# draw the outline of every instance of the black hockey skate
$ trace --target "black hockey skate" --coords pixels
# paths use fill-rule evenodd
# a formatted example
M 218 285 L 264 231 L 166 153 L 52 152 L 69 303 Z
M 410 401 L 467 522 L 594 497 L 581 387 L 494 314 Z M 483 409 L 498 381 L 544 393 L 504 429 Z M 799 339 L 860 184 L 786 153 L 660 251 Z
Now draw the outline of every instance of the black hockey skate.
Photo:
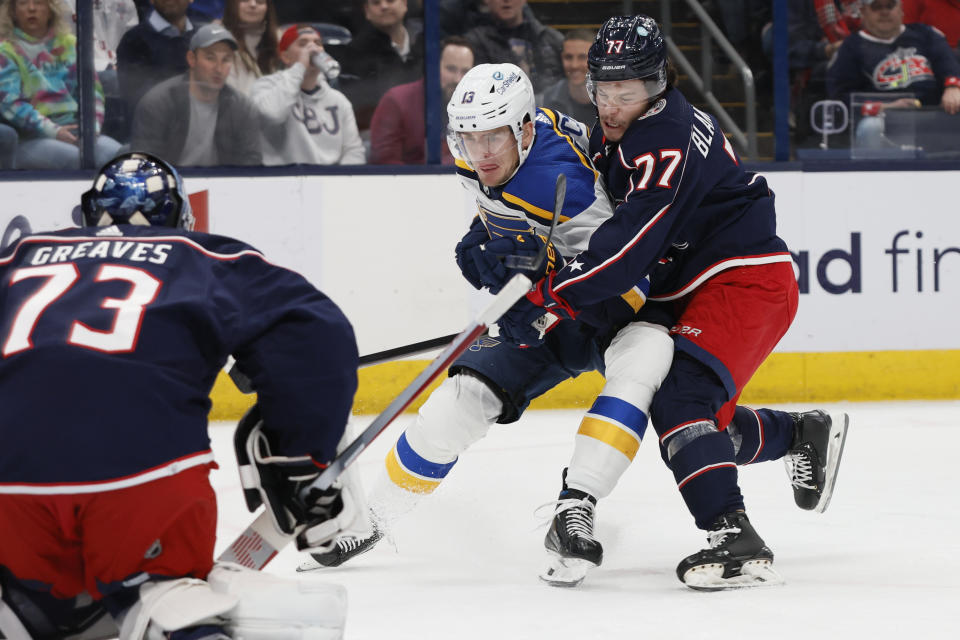
M 755 531 L 744 512 L 731 512 L 717 519 L 707 534 L 710 547 L 688 557 L 681 561 L 677 568 L 677 575 L 681 582 L 692 589 L 710 591 L 737 588 L 777 585 L 783 583 L 783 579 L 772 567 L 774 555 Z
M 555 505 L 554 516 L 544 542 L 546 550 L 550 556 L 550 563 L 540 576 L 542 580 L 553 586 L 566 587 L 575 587 L 582 583 L 588 570 L 602 564 L 603 552 L 602 545 L 593 536 L 596 498 L 582 491 L 568 488 L 566 484 L 566 468 L 563 473 L 563 488 Z
M 338 567 L 349 560 L 370 550 L 380 541 L 383 536 L 382 532 L 374 525 L 372 534 L 365 538 L 359 538 L 355 536 L 343 536 L 337 539 L 336 543 L 331 550 L 323 553 L 310 553 L 312 561 L 304 561 L 297 569 L 298 573 L 321 568 L 329 568 Z
M 847 414 L 829 415 L 820 409 L 808 412 L 791 414 L 794 421 L 794 436 L 789 450 L 784 459 L 788 475 L 793 489 L 795 501 L 800 508 L 821 513 L 827 509 L 831 499 L 845 442 L 849 421 Z

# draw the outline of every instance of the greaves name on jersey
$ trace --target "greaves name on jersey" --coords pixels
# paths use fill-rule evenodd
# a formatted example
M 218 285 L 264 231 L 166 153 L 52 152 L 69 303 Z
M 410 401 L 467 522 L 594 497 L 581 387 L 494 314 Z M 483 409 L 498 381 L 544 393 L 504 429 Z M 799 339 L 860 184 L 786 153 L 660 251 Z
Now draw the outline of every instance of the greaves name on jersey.
M 170 243 L 137 242 L 118 240 L 100 240 L 98 241 L 86 241 L 75 244 L 55 246 L 40 246 L 33 249 L 27 261 L 33 266 L 72 261 L 85 258 L 90 259 L 101 259 L 124 260 L 131 262 L 148 262 L 154 264 L 165 264 L 173 247 Z

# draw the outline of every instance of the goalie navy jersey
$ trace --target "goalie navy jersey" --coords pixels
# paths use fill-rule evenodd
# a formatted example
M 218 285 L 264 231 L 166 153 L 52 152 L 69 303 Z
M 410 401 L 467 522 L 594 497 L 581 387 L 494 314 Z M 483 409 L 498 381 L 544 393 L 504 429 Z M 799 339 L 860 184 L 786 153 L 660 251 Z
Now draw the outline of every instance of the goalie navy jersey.
M 605 176 L 607 187 L 616 204 L 615 215 L 602 223 L 592 234 L 587 249 L 567 262 L 554 278 L 554 290 L 578 310 L 622 292 L 644 274 L 651 275 L 650 299 L 670 300 L 685 296 L 713 275 L 731 267 L 792 260 L 785 244 L 775 233 L 774 197 L 761 175 L 744 172 L 733 149 L 714 117 L 694 108 L 678 90 L 671 89 L 644 114 L 628 127 L 620 144 L 606 142 L 598 123 L 591 135 L 591 154 L 595 165 Z
M 862 31 L 845 39 L 827 73 L 827 86 L 829 95 L 848 103 L 850 92 L 910 92 L 925 105 L 939 105 L 945 86 L 960 86 L 960 64 L 944 37 L 930 26 L 918 23 L 905 25 L 900 35 L 891 40 L 882 40 Z
M 210 390 L 228 354 L 234 354 L 257 390 L 264 420 L 277 454 L 310 455 L 320 462 L 331 460 L 346 424 L 356 387 L 357 351 L 352 327 L 337 306 L 297 273 L 268 263 L 258 251 L 231 238 L 170 229 L 124 225 L 97 229 L 73 229 L 25 237 L 0 257 L 0 493 L 81 493 L 124 488 L 213 462 L 207 430 Z

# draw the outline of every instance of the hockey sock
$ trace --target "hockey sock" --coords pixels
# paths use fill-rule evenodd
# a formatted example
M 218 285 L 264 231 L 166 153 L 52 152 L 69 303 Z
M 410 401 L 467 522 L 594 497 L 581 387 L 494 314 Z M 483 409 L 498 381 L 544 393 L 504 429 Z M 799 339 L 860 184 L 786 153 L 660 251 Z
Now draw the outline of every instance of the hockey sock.
M 567 481 L 569 486 L 586 492 L 597 498 L 607 497 L 636 454 L 648 422 L 646 414 L 639 408 L 620 398 L 600 395 L 583 419 L 576 436 L 574 453 L 568 469 Z
M 786 412 L 763 409 L 754 410 L 743 406 L 737 406 L 732 420 L 726 429 L 736 452 L 736 463 L 742 465 L 780 459 L 786 454 L 793 437 L 793 421 L 790 415 Z
M 714 432 L 697 437 L 671 456 L 670 465 L 682 496 L 699 528 L 706 530 L 720 514 L 744 509 L 743 498 L 737 483 L 737 473 L 732 442 L 726 433 Z
M 438 463 L 428 460 L 417 453 L 410 445 L 405 431 L 387 455 L 385 462 L 388 475 L 394 484 L 408 491 L 416 493 L 430 493 L 434 491 L 456 463 L 456 459 L 447 463 Z

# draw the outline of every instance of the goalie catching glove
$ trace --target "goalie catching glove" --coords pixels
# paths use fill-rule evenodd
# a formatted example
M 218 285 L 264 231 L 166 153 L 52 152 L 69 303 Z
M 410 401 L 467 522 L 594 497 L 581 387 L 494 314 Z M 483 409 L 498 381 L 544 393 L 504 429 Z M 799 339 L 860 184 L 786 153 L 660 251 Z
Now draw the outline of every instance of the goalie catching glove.
M 270 515 L 276 529 L 287 535 L 295 535 L 298 550 L 329 551 L 339 536 L 350 535 L 361 537 L 369 536 L 371 532 L 364 496 L 356 471 L 349 467 L 327 490 L 310 486 L 327 465 L 319 465 L 311 456 L 287 456 L 274 454 L 257 403 L 239 421 L 234 439 L 241 481 L 248 509 L 253 513 L 262 503 Z M 338 450 L 346 446 L 346 432 Z

